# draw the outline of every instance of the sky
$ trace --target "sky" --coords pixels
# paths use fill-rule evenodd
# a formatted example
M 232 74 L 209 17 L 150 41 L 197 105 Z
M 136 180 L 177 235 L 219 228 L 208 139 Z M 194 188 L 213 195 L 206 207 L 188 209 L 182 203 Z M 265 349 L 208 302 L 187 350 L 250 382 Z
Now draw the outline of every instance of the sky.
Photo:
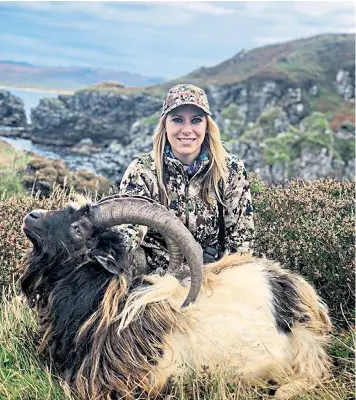
M 229 1 L 139 2 L 86 2 L 67 1 L 53 2 L 12 2 L 0 1 L 0 60 L 22 61 L 41 66 L 79 66 L 116 69 L 167 79 L 177 78 L 203 66 L 208 67 L 224 61 L 243 49 L 247 50 L 262 46 L 325 33 L 355 33 L 355 2 L 329 1 L 325 2 L 289 1 Z

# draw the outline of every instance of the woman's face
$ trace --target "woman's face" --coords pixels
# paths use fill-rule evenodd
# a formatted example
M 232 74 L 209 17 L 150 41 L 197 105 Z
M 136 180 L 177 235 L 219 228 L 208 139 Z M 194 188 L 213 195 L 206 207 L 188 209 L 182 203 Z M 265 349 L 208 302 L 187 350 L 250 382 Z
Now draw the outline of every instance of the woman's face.
M 167 115 L 165 128 L 167 133 L 167 138 L 171 146 L 173 154 L 183 163 L 190 165 L 199 154 L 204 140 L 207 128 L 207 117 L 203 110 L 193 105 L 181 105 Z

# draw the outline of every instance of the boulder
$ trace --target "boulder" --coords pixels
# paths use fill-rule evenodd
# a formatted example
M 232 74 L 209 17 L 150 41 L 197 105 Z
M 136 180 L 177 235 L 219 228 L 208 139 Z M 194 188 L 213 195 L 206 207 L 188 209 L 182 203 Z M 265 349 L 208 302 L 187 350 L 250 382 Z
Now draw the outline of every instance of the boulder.
M 4 126 L 13 127 L 26 127 L 27 125 L 25 110 L 23 101 L 19 97 L 12 94 L 6 90 L 0 90 L 0 125 Z

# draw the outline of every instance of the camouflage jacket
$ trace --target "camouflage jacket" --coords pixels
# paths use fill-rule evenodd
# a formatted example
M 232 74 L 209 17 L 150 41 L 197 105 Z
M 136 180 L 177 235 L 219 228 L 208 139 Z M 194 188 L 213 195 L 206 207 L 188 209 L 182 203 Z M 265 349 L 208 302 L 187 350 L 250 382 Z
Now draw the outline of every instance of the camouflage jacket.
M 164 155 L 167 187 L 170 198 L 170 208 L 186 226 L 204 250 L 207 246 L 224 249 L 224 253 L 245 252 L 251 250 L 254 233 L 254 225 L 250 191 L 246 173 L 243 163 L 235 156 L 230 154 L 228 158 L 228 174 L 226 184 L 223 193 L 223 199 L 225 206 L 223 210 L 225 230 L 224 243 L 218 243 L 219 223 L 219 213 L 215 193 L 213 197 L 215 201 L 212 205 L 208 205 L 201 200 L 200 191 L 204 174 L 209 163 L 209 159 L 202 161 L 199 170 L 190 178 L 179 160 Z M 131 163 L 125 172 L 120 185 L 120 193 L 141 195 L 159 201 L 159 195 L 155 165 L 152 152 L 137 158 Z M 164 240 L 156 230 L 138 225 L 127 225 L 120 228 L 125 234 L 129 250 L 133 251 L 140 246 L 145 250 L 149 270 L 153 271 L 158 268 L 165 270 L 168 265 L 169 257 Z

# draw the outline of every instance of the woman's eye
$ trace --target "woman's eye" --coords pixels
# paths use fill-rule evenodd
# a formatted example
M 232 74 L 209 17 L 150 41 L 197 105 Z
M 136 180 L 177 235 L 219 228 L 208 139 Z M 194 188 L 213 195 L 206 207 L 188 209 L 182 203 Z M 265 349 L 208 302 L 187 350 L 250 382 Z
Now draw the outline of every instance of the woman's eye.
M 173 118 L 173 122 L 177 123 L 181 123 L 182 122 L 182 118 L 176 117 L 177 118 Z
M 195 118 L 191 121 L 195 124 L 202 122 L 202 119 L 200 118 Z

